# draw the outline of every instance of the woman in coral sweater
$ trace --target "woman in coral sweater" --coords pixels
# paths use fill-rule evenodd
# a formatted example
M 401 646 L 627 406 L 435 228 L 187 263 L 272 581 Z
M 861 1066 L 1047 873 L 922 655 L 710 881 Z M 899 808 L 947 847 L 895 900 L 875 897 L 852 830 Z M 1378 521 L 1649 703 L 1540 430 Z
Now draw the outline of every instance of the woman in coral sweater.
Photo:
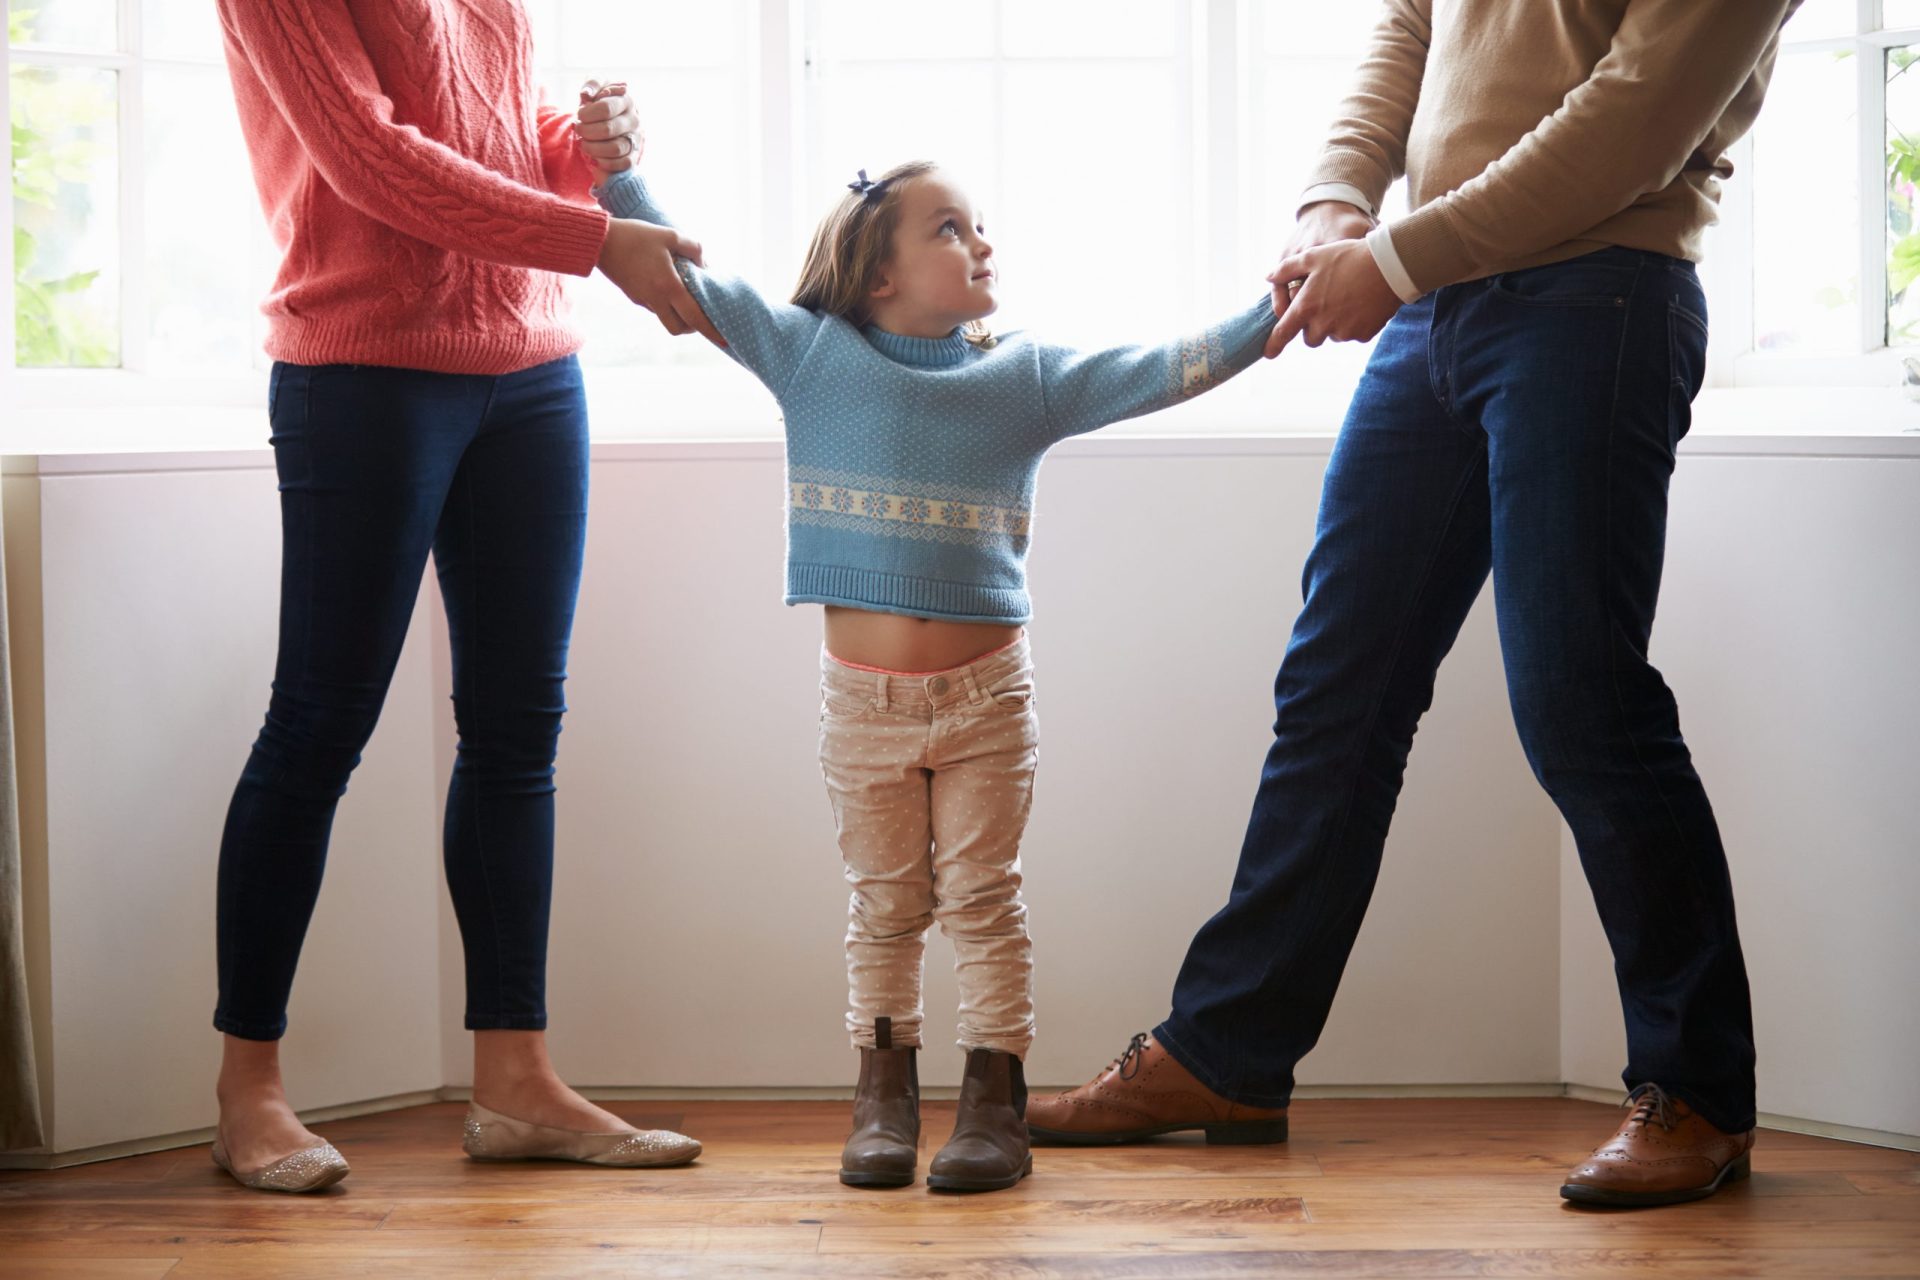
M 303 1192 L 345 1177 L 345 1159 L 301 1124 L 283 1094 L 278 1051 L 297 959 L 318 892 L 334 810 L 376 722 L 431 552 L 447 611 L 459 745 L 445 820 L 445 867 L 466 953 L 466 1026 L 475 1033 L 474 1108 L 467 1121 L 467 1151 L 480 1158 L 560 1158 L 629 1166 L 685 1163 L 700 1146 L 676 1134 L 637 1131 L 564 1085 L 546 1056 L 544 986 L 553 843 L 553 768 L 565 664 L 584 543 L 588 436 L 582 385 L 559 275 L 603 271 L 674 332 L 714 333 L 673 269 L 673 254 L 698 257 L 699 248 L 668 229 L 611 218 L 591 203 L 589 146 L 614 165 L 638 147 L 635 120 L 624 101 L 590 132 L 535 99 L 529 26 L 517 0 L 219 0 L 229 63 L 262 203 L 285 258 L 264 309 L 270 320 L 268 409 L 282 504 L 283 546 L 279 648 L 270 706 L 227 813 L 218 869 L 218 1029 L 225 1034 L 215 1160 L 248 1187 Z

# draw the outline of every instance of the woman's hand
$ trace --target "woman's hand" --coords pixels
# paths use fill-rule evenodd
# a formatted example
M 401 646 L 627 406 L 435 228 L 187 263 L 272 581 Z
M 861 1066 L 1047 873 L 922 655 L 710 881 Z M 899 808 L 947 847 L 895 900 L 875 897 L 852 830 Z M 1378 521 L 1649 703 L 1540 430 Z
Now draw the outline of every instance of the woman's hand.
M 627 93 L 627 85 L 619 82 L 605 85 L 590 79 L 582 87 L 575 125 L 581 148 L 592 164 L 604 174 L 616 173 L 630 168 L 639 160 L 644 148 L 644 139 L 635 107 Z
M 700 333 L 722 349 L 728 345 L 686 287 L 673 260 L 677 255 L 704 266 L 702 246 L 673 229 L 637 220 L 612 219 L 597 266 L 635 303 L 652 311 L 671 335 L 678 336 L 691 332 Z

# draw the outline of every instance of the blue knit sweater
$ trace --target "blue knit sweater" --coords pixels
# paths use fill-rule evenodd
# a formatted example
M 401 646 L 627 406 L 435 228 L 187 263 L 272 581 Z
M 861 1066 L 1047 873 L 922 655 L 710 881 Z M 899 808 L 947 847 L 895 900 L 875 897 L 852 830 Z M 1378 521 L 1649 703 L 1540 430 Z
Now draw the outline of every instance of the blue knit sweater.
M 971 344 L 958 329 L 940 340 L 908 337 L 766 299 L 749 284 L 679 262 L 692 295 L 729 344 L 728 352 L 773 391 L 785 418 L 788 494 L 786 602 L 835 605 L 935 619 L 995 623 L 1024 623 L 1032 614 L 1025 575 L 1039 465 L 1048 448 L 1061 439 L 1177 403 L 1212 388 L 1256 361 L 1274 321 L 1270 297 L 1206 332 L 1160 346 L 1132 346 L 1090 352 L 1044 343 L 1020 331 L 1001 335 L 990 346 Z M 642 180 L 631 171 L 615 175 L 595 194 L 614 216 L 669 225 Z

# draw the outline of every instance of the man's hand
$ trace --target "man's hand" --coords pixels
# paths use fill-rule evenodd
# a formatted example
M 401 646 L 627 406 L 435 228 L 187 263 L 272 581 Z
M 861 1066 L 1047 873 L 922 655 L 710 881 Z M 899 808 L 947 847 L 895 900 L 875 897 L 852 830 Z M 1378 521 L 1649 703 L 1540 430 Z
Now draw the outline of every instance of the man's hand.
M 639 159 L 644 147 L 637 110 L 629 97 L 625 83 L 602 84 L 590 79 L 582 86 L 575 127 L 582 151 L 602 174 L 611 174 L 631 168 Z
M 636 220 L 612 219 L 597 266 L 635 303 L 652 311 L 670 334 L 677 336 L 696 331 L 723 349 L 727 344 L 686 287 L 673 260 L 677 255 L 704 266 L 702 246 L 671 228 Z
M 1344 240 L 1313 248 L 1284 260 L 1271 278 L 1278 292 L 1302 281 L 1269 337 L 1265 354 L 1275 357 L 1296 335 L 1304 335 L 1308 347 L 1317 347 L 1324 341 L 1366 341 L 1379 334 L 1403 303 L 1388 283 L 1364 240 Z
M 1301 210 L 1283 256 L 1283 263 L 1309 250 L 1328 244 L 1364 238 L 1373 228 L 1376 222 L 1363 209 L 1342 201 L 1319 201 Z M 1285 315 L 1299 286 L 1295 283 L 1280 282 L 1277 271 L 1267 279 L 1274 284 L 1273 308 L 1277 317 Z M 1278 355 L 1286 343 L 1278 340 L 1279 328 L 1277 323 L 1263 354 L 1270 359 Z

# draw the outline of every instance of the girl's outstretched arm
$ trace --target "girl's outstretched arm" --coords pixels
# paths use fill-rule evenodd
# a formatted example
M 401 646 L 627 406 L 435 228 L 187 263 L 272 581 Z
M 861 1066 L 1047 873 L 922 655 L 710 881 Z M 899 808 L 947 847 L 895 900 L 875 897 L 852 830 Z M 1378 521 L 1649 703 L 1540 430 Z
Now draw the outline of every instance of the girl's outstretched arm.
M 1157 346 L 1130 346 L 1090 351 L 1038 343 L 1041 380 L 1050 435 L 1057 440 L 1171 406 L 1215 387 L 1259 360 L 1274 320 L 1270 295 L 1264 295 L 1258 304 L 1203 332 Z
M 736 277 L 713 273 L 680 258 L 675 263 L 694 298 L 727 341 L 727 353 L 754 373 L 779 397 L 784 391 L 825 322 L 819 315 L 800 307 L 770 302 L 750 284 Z M 601 206 L 617 218 L 641 220 L 663 226 L 673 225 L 654 201 L 651 193 L 637 173 L 630 170 L 606 176 L 595 192 Z

